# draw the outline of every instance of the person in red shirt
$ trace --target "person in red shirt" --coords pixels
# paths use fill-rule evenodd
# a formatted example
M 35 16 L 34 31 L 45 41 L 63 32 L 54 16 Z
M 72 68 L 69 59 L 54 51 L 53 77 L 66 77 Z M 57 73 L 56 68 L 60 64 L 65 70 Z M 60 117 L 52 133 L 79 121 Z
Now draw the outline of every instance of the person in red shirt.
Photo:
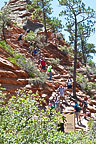
M 45 66 L 46 62 L 44 57 L 41 61 L 41 70 L 45 70 L 46 68 Z

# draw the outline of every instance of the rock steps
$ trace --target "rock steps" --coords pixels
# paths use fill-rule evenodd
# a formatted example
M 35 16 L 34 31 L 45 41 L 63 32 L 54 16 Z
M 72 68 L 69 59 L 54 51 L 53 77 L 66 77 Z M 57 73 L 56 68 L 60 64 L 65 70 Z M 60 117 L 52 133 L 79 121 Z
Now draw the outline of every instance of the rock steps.
M 17 77 L 18 78 L 11 78 L 7 79 L 10 80 L 10 83 L 6 83 L 6 86 L 5 86 L 8 90 L 12 89 L 11 90 L 16 88 L 21 85 L 21 87 L 25 85 L 26 87 L 26 88 L 30 89 L 34 92 L 36 92 L 36 90 L 38 90 L 40 97 L 45 99 L 45 103 L 44 101 L 43 104 L 44 106 L 48 105 L 49 100 L 55 100 L 56 96 L 58 94 L 56 91 L 60 84 L 62 84 L 65 88 L 65 98 L 63 98 L 60 100 L 62 109 L 65 111 L 72 111 L 74 106 L 74 99 L 70 99 L 68 95 L 69 95 L 70 92 L 72 95 L 72 90 L 67 89 L 66 84 L 66 82 L 69 76 L 71 76 L 71 74 L 72 73 L 68 72 L 67 67 L 70 66 L 68 67 L 72 66 L 72 61 L 70 61 L 70 57 L 68 55 L 64 55 L 56 46 L 49 42 L 48 46 L 47 46 L 44 48 L 40 48 L 41 54 L 42 52 L 43 57 L 45 57 L 46 61 L 46 67 L 50 64 L 52 65 L 53 69 L 52 75 L 53 73 L 52 81 L 48 81 L 48 79 L 44 85 L 45 86 L 39 86 L 28 84 L 28 75 L 24 75 L 24 78 L 22 78 L 22 74 L 24 73 L 20 74 L 20 73 L 16 71 L 19 68 L 14 66 L 11 66 L 11 64 L 9 64 L 9 69 L 11 69 L 10 71 L 14 72 L 14 76 L 12 77 L 15 77 L 15 73 Z M 29 52 L 29 44 L 27 43 L 23 40 L 23 42 L 22 49 L 19 45 L 19 43 L 17 40 L 18 35 L 21 33 L 25 34 L 25 31 L 12 25 L 12 28 L 14 28 L 10 31 L 7 30 L 8 37 L 7 35 L 7 40 L 12 47 L 16 50 L 20 51 L 23 54 L 28 58 L 30 57 L 33 60 L 31 61 L 35 61 L 35 63 L 38 67 L 38 62 L 37 57 L 33 57 Z M 60 60 L 60 64 L 56 65 L 49 62 L 48 59 L 51 58 L 59 58 Z M 83 95 L 83 93 L 78 89 L 80 88 L 76 88 L 78 98 L 82 101 L 82 99 L 87 95 Z M 4 75 L 2 76 L 5 78 L 2 82 L 3 87 L 6 81 L 6 76 Z M 88 112 L 91 112 L 89 111 L 94 109 L 91 108 L 90 110 L 90 106 L 87 106 L 89 107 Z M 7 87 L 9 86 L 7 85 L 12 86 L 12 82 L 13 83 L 13 87 Z M 4 68 L 7 67 L 5 66 L 6 64 L 4 63 Z M 10 74 L 10 78 L 11 76 L 11 72 L 9 72 Z M 6 74 L 8 73 L 6 72 L 5 72 Z M 21 81 L 20 79 L 21 77 Z M 15 79 L 16 81 L 14 81 Z M 14 83 L 16 82 L 16 84 Z M 90 105 L 90 101 L 89 104 Z M 3 66 L 2 67 L 3 69 Z

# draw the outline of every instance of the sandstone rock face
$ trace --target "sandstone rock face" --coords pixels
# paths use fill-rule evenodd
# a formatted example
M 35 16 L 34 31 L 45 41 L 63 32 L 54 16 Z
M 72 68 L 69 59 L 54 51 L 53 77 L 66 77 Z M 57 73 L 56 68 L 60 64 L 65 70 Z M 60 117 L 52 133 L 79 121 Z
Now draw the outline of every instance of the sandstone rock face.
M 43 28 L 43 25 L 37 22 L 34 22 L 34 20 L 32 20 L 32 13 L 34 10 L 34 9 L 31 11 L 28 11 L 27 8 L 27 4 L 31 3 L 30 2 L 30 0 L 10 0 L 8 4 L 7 2 L 7 5 L 4 6 L 3 9 L 6 8 L 8 8 L 11 13 L 10 15 L 11 19 L 11 20 L 15 21 L 20 25 L 22 26 L 23 24 L 23 28 L 26 30 L 27 28 L 33 31 L 37 30 L 35 29 Z
M 0 47 L 0 81 L 1 87 L 6 88 L 6 91 L 12 93 L 18 88 L 24 87 L 27 83 L 28 85 L 28 82 L 26 78 L 30 77 L 28 75 L 25 71 L 20 69 L 21 68 L 16 65 L 12 63 L 8 60 L 8 57 L 12 56 L 10 54 L 10 53 L 5 50 L 3 49 L 5 48 Z M 7 95 L 9 97 L 11 96 L 9 94 L 9 96 Z M 8 98 L 6 98 L 8 99 L 10 98 Z M 11 43 L 12 45 L 12 42 Z

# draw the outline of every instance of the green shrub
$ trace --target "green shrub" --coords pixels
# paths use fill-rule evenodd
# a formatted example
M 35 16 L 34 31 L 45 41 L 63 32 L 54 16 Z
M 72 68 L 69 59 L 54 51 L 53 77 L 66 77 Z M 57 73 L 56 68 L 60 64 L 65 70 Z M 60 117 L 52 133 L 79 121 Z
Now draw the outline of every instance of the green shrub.
M 0 41 L 0 46 L 10 53 L 11 54 L 13 55 L 14 53 L 14 49 L 9 45 L 5 43 L 7 42 L 4 41 Z
M 58 58 L 54 59 L 55 58 L 51 58 L 47 59 L 52 63 L 55 64 L 59 64 L 60 60 Z
M 49 114 L 49 108 L 47 108 L 44 110 L 43 111 L 41 102 L 45 100 L 41 99 L 37 92 L 36 94 L 33 94 L 32 91 L 26 92 L 26 90 L 19 90 L 16 92 L 17 94 L 16 98 L 14 95 L 9 101 L 7 105 L 0 106 L 0 144 L 28 144 L 54 144 L 95 144 L 96 142 L 96 125 L 91 124 L 91 128 L 90 131 L 84 134 L 83 131 L 81 131 L 73 133 L 64 133 L 60 131 L 57 131 L 57 126 L 62 117 L 62 115 L 58 113 L 57 115 L 54 108 L 53 112 L 53 116 L 50 117 Z M 94 134 L 93 132 L 94 130 Z
M 57 49 L 61 50 L 66 56 L 68 54 L 69 55 L 73 58 L 74 57 L 73 53 L 73 49 L 71 47 L 67 47 L 66 45 L 62 46 L 58 46 L 60 47 Z
M 37 72 L 37 77 L 33 77 L 35 78 L 29 80 L 29 83 L 38 84 L 40 84 L 45 83 L 48 78 L 47 74 L 45 72 L 41 72 L 37 71 L 36 74 Z
M 96 66 L 95 65 L 95 64 L 91 59 L 87 61 L 88 65 L 92 67 Z
M 29 31 L 31 32 L 27 33 L 26 37 L 25 35 L 25 40 L 26 40 L 30 41 L 35 40 L 36 36 L 33 31 Z
M 74 66 L 70 66 L 68 67 L 67 65 L 66 69 L 71 72 L 73 72 L 74 68 Z

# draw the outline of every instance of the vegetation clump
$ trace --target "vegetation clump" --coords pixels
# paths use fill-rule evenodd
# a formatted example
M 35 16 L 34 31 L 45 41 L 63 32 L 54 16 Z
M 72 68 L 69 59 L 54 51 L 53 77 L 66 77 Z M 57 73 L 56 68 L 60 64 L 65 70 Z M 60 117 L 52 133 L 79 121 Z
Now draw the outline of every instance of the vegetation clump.
M 34 144 L 38 143 L 42 144 L 43 143 L 48 144 L 46 143 L 53 144 L 57 143 L 60 144 L 95 144 L 96 140 L 96 122 L 95 124 L 93 120 L 90 121 L 90 130 L 89 132 L 84 134 L 82 131 L 73 133 L 65 133 L 57 130 L 59 129 L 58 124 L 60 120 L 61 118 L 62 120 L 62 115 L 58 113 L 57 115 L 55 112 L 55 110 L 53 110 L 53 114 L 50 118 L 50 112 L 49 108 L 46 108 L 44 111 L 42 105 L 42 101 L 38 94 L 39 93 L 33 94 L 32 91 L 26 92 L 26 90 L 19 90 L 15 93 L 17 93 L 17 96 L 11 96 L 13 97 L 9 100 L 7 105 L 4 105 L 0 106 L 0 143 L 5 144 L 11 143 L 18 144 L 26 144 L 26 143 L 30 144 Z

